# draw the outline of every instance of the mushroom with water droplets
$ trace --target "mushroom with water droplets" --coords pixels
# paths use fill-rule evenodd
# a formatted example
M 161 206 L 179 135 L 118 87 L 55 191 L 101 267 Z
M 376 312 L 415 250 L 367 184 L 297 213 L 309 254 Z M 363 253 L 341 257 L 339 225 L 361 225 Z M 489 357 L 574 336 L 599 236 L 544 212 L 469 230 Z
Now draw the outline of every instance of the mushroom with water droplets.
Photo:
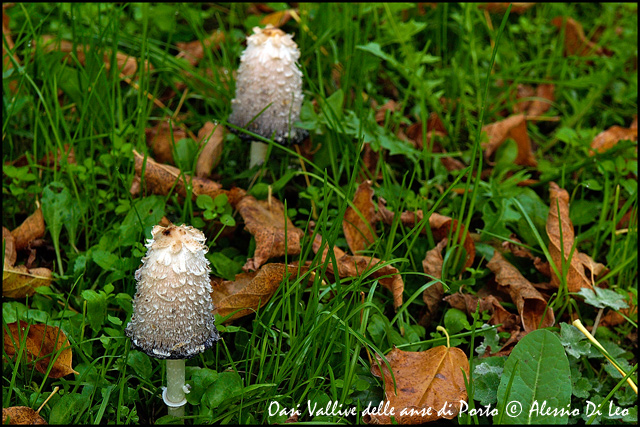
M 300 53 L 291 35 L 269 25 L 264 29 L 253 27 L 254 34 L 247 38 L 247 46 L 240 58 L 241 63 L 238 69 L 236 84 L 236 95 L 232 101 L 232 112 L 227 122 L 267 138 L 271 138 L 281 144 L 290 143 L 299 144 L 307 135 L 307 131 L 293 127 L 295 121 L 299 120 L 303 97 L 302 88 L 302 73 L 299 69 L 297 63 Z M 266 153 L 267 145 L 254 139 L 249 135 L 240 133 L 242 139 L 252 140 L 250 162 L 250 167 L 263 163 Z
M 211 269 L 205 255 L 208 249 L 204 243 L 206 239 L 202 232 L 190 226 L 179 226 L 171 225 L 167 227 L 157 225 L 152 228 L 152 238 L 147 241 L 147 252 L 142 261 L 142 266 L 136 271 L 137 289 L 133 303 L 133 315 L 124 332 L 131 338 L 134 347 L 153 357 L 167 360 L 167 387 L 162 395 L 171 415 L 182 416 L 184 412 L 185 394 L 185 359 L 191 358 L 211 347 L 220 337 L 215 326 L 209 274 Z

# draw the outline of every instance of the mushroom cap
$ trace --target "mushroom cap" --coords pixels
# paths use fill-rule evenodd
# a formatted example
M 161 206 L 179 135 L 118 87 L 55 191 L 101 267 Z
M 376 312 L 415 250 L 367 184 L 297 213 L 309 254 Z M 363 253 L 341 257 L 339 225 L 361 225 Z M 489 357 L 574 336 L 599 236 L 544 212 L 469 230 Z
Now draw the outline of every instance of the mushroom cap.
M 236 81 L 236 95 L 232 102 L 232 112 L 227 122 L 267 138 L 273 137 L 276 142 L 281 143 L 291 142 L 300 143 L 308 133 L 304 130 L 294 128 L 293 123 L 299 119 L 303 99 L 302 86 L 302 73 L 296 64 L 300 54 L 298 48 L 291 35 L 285 33 L 269 24 L 265 29 L 253 28 L 254 34 L 247 38 L 247 46 L 241 56 Z M 239 133 L 243 139 L 254 139 L 246 134 Z
M 142 260 L 142 266 L 136 271 L 137 289 L 133 303 L 133 313 L 130 321 L 125 330 L 125 334 L 131 338 L 134 347 L 153 357 L 161 359 L 185 359 L 193 357 L 211 347 L 220 337 L 215 325 L 211 295 L 212 290 L 209 276 L 210 270 L 209 263 L 205 256 L 208 249 L 204 243 L 206 239 L 201 231 L 190 226 L 174 226 L 164 227 L 157 225 L 152 228 L 152 239 L 148 239 L 146 256 Z

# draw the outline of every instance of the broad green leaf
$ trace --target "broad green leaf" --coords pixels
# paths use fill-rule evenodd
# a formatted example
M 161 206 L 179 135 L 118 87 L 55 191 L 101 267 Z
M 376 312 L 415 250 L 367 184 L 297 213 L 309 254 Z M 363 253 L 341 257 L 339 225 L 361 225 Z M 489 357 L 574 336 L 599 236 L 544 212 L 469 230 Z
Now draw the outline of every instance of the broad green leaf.
M 236 372 L 220 372 L 215 382 L 209 386 L 203 397 L 202 402 L 206 402 L 210 408 L 216 408 L 228 398 L 232 397 L 238 394 L 242 391 L 242 380 Z
M 483 406 L 490 405 L 495 406 L 497 399 L 497 393 L 506 358 L 504 357 L 487 357 L 479 360 L 483 361 L 474 367 L 473 374 L 474 393 L 473 396 L 474 400 L 479 401 Z
M 51 410 L 48 420 L 50 424 L 55 424 L 70 425 L 74 424 L 75 419 L 75 415 L 84 412 L 88 407 L 90 402 L 89 397 L 83 394 L 69 393 L 62 396 L 56 403 Z
M 190 367 L 188 369 L 191 374 L 191 379 L 187 382 L 192 385 L 191 390 L 186 396 L 188 402 L 193 405 L 198 405 L 201 403 L 203 394 L 206 392 L 210 385 L 216 381 L 218 377 L 218 373 L 214 370 L 206 368 Z
M 566 323 L 561 323 L 561 327 L 560 340 L 565 349 L 567 354 L 579 359 L 581 356 L 590 354 L 591 343 L 586 339 L 585 335 L 574 326 Z
M 43 189 L 42 201 L 42 213 L 48 229 L 52 237 L 53 243 L 57 246 L 59 242 L 59 237 L 63 226 L 70 214 L 71 204 L 71 194 L 65 185 L 61 182 L 53 181 Z
M 228 257 L 221 252 L 211 252 L 205 255 L 207 259 L 211 262 L 212 269 L 215 274 L 227 280 L 234 280 L 236 275 L 242 272 L 242 264 Z
M 594 290 L 587 288 L 581 288 L 578 294 L 584 297 L 586 303 L 597 308 L 603 308 L 608 307 L 617 310 L 628 308 L 623 296 L 613 290 L 595 287 Z
M 107 295 L 103 292 L 96 292 L 92 290 L 84 290 L 82 293 L 82 297 L 87 301 L 87 310 L 86 312 L 89 323 L 94 332 L 100 330 L 104 322 L 104 318 L 106 314 L 107 306 Z
M 529 333 L 515 346 L 505 364 L 497 395 L 497 407 L 501 409 L 505 405 L 505 414 L 501 414 L 503 423 L 512 424 L 568 424 L 568 415 L 561 413 L 554 414 L 546 412 L 542 407 L 544 402 L 546 408 L 566 409 L 571 402 L 572 387 L 569 363 L 563 346 L 558 337 L 550 331 L 540 329 Z M 507 395 L 507 386 L 512 380 L 511 389 Z
M 135 373 L 143 380 L 147 380 L 151 379 L 153 371 L 152 365 L 149 356 L 142 352 L 137 350 L 131 350 L 128 356 L 127 361 L 127 365 L 134 369 Z

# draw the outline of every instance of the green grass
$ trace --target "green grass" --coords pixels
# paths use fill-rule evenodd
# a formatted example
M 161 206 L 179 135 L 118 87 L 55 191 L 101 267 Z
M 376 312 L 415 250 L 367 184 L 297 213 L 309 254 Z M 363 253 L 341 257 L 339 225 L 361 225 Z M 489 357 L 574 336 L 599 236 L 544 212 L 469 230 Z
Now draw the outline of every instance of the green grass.
M 548 257 L 545 227 L 549 206 L 549 181 L 569 191 L 578 249 L 611 269 L 601 282 L 637 303 L 637 216 L 622 232 L 615 227 L 629 208 L 637 212 L 637 143 L 624 142 L 605 153 L 589 157 L 589 144 L 598 133 L 614 125 L 628 127 L 637 111 L 637 4 L 537 4 L 523 14 L 490 14 L 491 26 L 477 4 L 448 3 L 422 9 L 413 4 L 350 4 L 320 3 L 299 5 L 300 24 L 293 18 L 283 27 L 300 46 L 305 95 L 302 120 L 317 151 L 303 173 L 296 151 L 273 143 L 262 174 L 247 170 L 248 145 L 229 133 L 215 177 L 226 189 L 237 185 L 263 200 L 270 184 L 295 225 L 306 232 L 301 254 L 285 261 L 309 261 L 309 273 L 294 271 L 260 312 L 219 328 L 222 338 L 216 347 L 187 362 L 187 381 L 192 385 L 186 423 L 282 423 L 289 415 L 268 415 L 272 401 L 287 409 L 335 401 L 361 410 L 384 399 L 382 380 L 372 375 L 369 357 L 384 356 L 393 347 L 419 352 L 445 343 L 436 325 L 449 327 L 453 344 L 464 350 L 474 366 L 482 361 L 475 349 L 489 334 L 479 329 L 489 317 L 480 314 L 465 325 L 451 321 L 456 313 L 444 301 L 438 317 L 426 328 L 420 324 L 423 290 L 434 282 L 421 269 L 425 253 L 437 244 L 428 228 L 409 228 L 396 218 L 392 226 L 377 225 L 378 240 L 364 253 L 397 267 L 405 283 L 404 305 L 395 313 L 390 293 L 370 276 L 334 280 L 311 247 L 311 228 L 328 243 L 348 251 L 341 221 L 360 180 L 363 142 L 382 154 L 375 170 L 382 175 L 373 188 L 393 212 L 422 210 L 456 218 L 475 236 L 477 255 L 471 270 L 461 268 L 465 254 L 454 244 L 446 248 L 442 279 L 451 292 L 477 293 L 494 279 L 486 265 L 492 254 L 513 232 L 538 257 Z M 161 396 L 165 364 L 132 349 L 123 332 L 131 313 L 134 279 L 151 228 L 164 215 L 174 222 L 191 224 L 203 211 L 193 202 L 173 195 L 132 197 L 129 190 L 134 177 L 133 149 L 152 156 L 144 131 L 179 110 L 183 125 L 195 134 L 206 121 L 227 121 L 235 91 L 233 76 L 247 36 L 263 15 L 253 15 L 246 4 L 17 4 L 6 10 L 19 63 L 3 67 L 3 226 L 13 231 L 41 203 L 47 225 L 46 244 L 37 250 L 37 263 L 57 273 L 51 289 L 22 300 L 3 299 L 3 333 L 17 319 L 60 327 L 70 339 L 75 375 L 50 380 L 21 359 L 3 359 L 3 407 L 28 406 L 37 410 L 56 386 L 60 388 L 39 413 L 50 422 L 139 424 L 169 421 Z M 515 144 L 508 142 L 495 153 L 492 166 L 482 157 L 481 127 L 506 117 L 514 101 L 509 95 L 520 84 L 537 85 L 546 81 L 555 85 L 555 100 L 547 115 L 559 120 L 527 123 L 539 165 L 537 169 L 514 166 Z M 634 406 L 627 386 L 607 396 L 619 381 L 596 356 L 571 360 L 574 377 L 574 406 L 613 399 L 618 406 Z M 447 171 L 427 143 L 421 151 L 394 137 L 399 128 L 428 118 L 433 111 L 440 116 L 449 136 L 439 140 L 446 151 L 469 167 L 461 171 Z M 563 35 L 550 21 L 557 16 L 571 16 L 582 24 L 588 38 L 601 29 L 597 43 L 613 52 L 613 56 L 564 56 Z M 232 260 L 219 275 L 237 273 L 256 246 L 240 226 L 235 233 L 208 240 L 211 252 Z M 618 349 L 608 351 L 628 368 L 636 363 L 628 335 L 637 332 L 637 311 L 618 327 L 599 327 L 597 337 Z M 599 311 L 561 289 L 550 301 L 558 324 L 574 315 L 591 325 Z M 216 28 L 226 36 L 195 68 L 176 58 L 176 43 L 204 39 Z M 90 46 L 83 66 L 76 56 L 44 49 L 43 35 Z M 134 87 L 114 73 L 117 50 L 140 60 Z M 401 109 L 387 113 L 382 127 L 375 123 L 371 100 L 381 105 L 393 98 Z M 531 282 L 546 281 L 529 263 L 511 259 Z M 303 417 L 301 421 L 363 423 L 361 417 Z M 66 152 L 72 146 L 75 162 L 63 154 L 55 164 L 38 163 L 47 153 Z M 195 155 L 185 150 L 183 172 L 193 171 Z M 516 185 L 523 177 L 539 180 L 529 188 Z M 454 107 L 446 107 L 439 99 L 454 100 Z M 153 65 L 151 72 L 140 66 L 144 60 Z M 146 94 L 164 102 L 160 108 Z M 479 423 L 477 416 L 459 421 Z

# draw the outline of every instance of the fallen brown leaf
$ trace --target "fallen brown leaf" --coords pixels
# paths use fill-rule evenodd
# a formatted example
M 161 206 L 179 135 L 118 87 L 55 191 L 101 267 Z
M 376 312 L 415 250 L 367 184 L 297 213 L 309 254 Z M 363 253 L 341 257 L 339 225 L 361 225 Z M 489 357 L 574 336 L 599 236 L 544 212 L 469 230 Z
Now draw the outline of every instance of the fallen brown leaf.
M 205 49 L 215 50 L 225 41 L 225 33 L 216 29 L 205 39 L 203 41 L 197 40 L 189 42 L 178 42 L 176 45 L 180 52 L 175 56 L 178 58 L 185 58 L 192 66 L 196 66 L 204 57 Z
M 491 13 L 505 13 L 509 5 L 513 5 L 512 6 L 510 13 L 521 14 L 536 4 L 535 2 L 516 2 L 512 3 L 508 2 L 489 2 L 478 5 L 479 8 L 484 9 Z
M 444 289 L 442 282 L 436 282 L 424 290 L 422 297 L 426 305 L 425 310 L 425 314 L 421 317 L 420 322 L 421 326 L 428 327 L 431 322 L 435 317 L 443 301 Z M 442 252 L 447 243 L 447 239 L 442 239 L 435 247 L 427 252 L 425 258 L 422 262 L 423 269 L 425 273 L 434 278 L 438 279 L 442 279 L 442 267 L 444 262 Z
M 263 265 L 258 271 L 238 274 L 233 281 L 218 281 L 212 280 L 212 298 L 214 306 L 214 313 L 223 317 L 235 313 L 226 321 L 228 322 L 253 313 L 266 304 L 277 290 L 281 283 L 287 280 L 288 275 L 294 274 L 299 270 L 296 266 L 272 263 Z
M 565 29 L 565 53 L 569 55 L 587 56 L 596 55 L 605 55 L 605 52 L 603 48 L 598 46 L 593 42 L 586 39 L 582 25 L 570 17 L 557 16 L 550 22 L 560 30 L 564 27 Z
M 548 306 L 547 302 L 543 297 L 525 277 L 496 250 L 492 258 L 486 266 L 495 274 L 499 286 L 506 288 L 517 308 L 521 319 L 524 330 L 528 332 L 541 328 L 553 326 L 555 322 L 555 318 L 552 308 Z
M 625 128 L 615 125 L 595 136 L 591 144 L 590 155 L 594 155 L 597 152 L 602 153 L 614 147 L 619 142 L 623 140 L 637 141 L 638 133 L 637 127 L 635 128 Z
M 207 178 L 220 161 L 223 148 L 223 142 L 225 134 L 225 130 L 224 126 L 209 121 L 198 131 L 198 141 L 201 146 L 205 144 L 197 161 L 196 170 L 196 176 L 200 178 Z
M 36 288 L 43 286 L 50 286 L 53 280 L 53 275 L 50 269 L 44 267 L 29 269 L 25 265 L 11 266 L 4 265 L 3 276 L 2 293 L 3 297 L 14 298 L 24 298 L 32 295 L 36 292 Z
M 15 406 L 13 407 L 3 408 L 2 413 L 2 425 L 44 425 L 48 423 L 36 411 L 29 407 L 23 406 Z
M 3 234 L 4 254 L 4 268 L 10 267 L 14 265 L 17 259 L 17 252 L 15 246 L 15 239 L 11 233 L 6 227 L 2 227 Z
M 345 212 L 342 224 L 345 237 L 348 245 L 352 253 L 356 254 L 360 251 L 365 249 L 375 241 L 377 237 L 375 230 L 375 223 L 379 220 L 373 200 L 374 191 L 371 187 L 371 181 L 363 181 L 356 190 L 353 201 L 353 206 L 348 206 Z
M 4 10 L 14 5 L 10 3 L 3 3 L 2 8 L 2 21 L 3 25 L 2 27 L 3 39 L 6 40 L 6 46 L 3 40 L 2 46 L 3 68 L 3 72 L 6 72 L 13 67 L 13 62 L 9 56 L 9 52 L 14 50 L 14 41 L 13 43 L 10 27 L 10 17 Z M 9 82 L 9 87 L 12 93 L 15 93 L 19 82 L 15 79 Z M 21 62 L 18 56 L 14 52 L 12 55 L 14 60 L 18 65 Z
M 475 243 L 470 235 L 458 221 L 446 216 L 434 213 L 428 218 L 429 225 L 436 241 L 439 241 L 450 235 L 454 236 L 457 229 L 460 227 L 459 237 L 467 254 L 465 264 L 465 268 L 470 267 L 473 263 L 475 256 Z M 407 227 L 414 228 L 418 223 L 422 222 L 424 217 L 421 209 L 414 212 L 405 211 L 401 213 L 400 218 L 401 223 Z M 382 221 L 386 224 L 391 225 L 396 214 L 386 208 L 384 199 L 379 198 L 378 208 L 378 212 Z M 423 228 L 420 233 L 427 233 Z
M 484 156 L 488 161 L 492 154 L 509 138 L 513 139 L 516 143 L 518 149 L 517 156 L 514 163 L 520 165 L 533 167 L 537 166 L 537 162 L 533 153 L 530 140 L 528 134 L 526 122 L 524 114 L 517 114 L 488 125 L 483 126 L 482 130 L 488 134 L 488 141 L 482 144 L 484 150 Z
M 8 357 L 13 358 L 19 349 L 14 346 L 24 346 L 23 355 L 25 355 L 28 363 L 35 361 L 35 367 L 41 374 L 46 374 L 54 356 L 55 360 L 48 375 L 49 378 L 59 378 L 71 374 L 78 374 L 72 367 L 72 353 L 69 342 L 65 334 L 59 328 L 42 324 L 30 325 L 22 321 L 7 324 L 10 333 L 3 333 L 4 343 L 4 349 Z
M 466 401 L 468 397 L 465 385 L 465 377 L 469 378 L 469 362 L 465 353 L 457 347 L 438 346 L 422 352 L 411 352 L 394 349 L 385 356 L 391 369 L 383 362 L 381 357 L 376 355 L 377 361 L 371 368 L 372 374 L 380 378 L 384 378 L 385 397 L 395 414 L 395 420 L 400 424 L 417 424 L 429 422 L 444 418 L 449 419 L 455 418 L 461 407 L 461 401 Z M 391 424 L 391 418 L 385 414 L 367 414 L 363 420 L 370 424 Z
M 153 152 L 154 158 L 158 163 L 174 164 L 173 155 L 173 148 L 175 144 L 182 139 L 188 138 L 186 132 L 175 124 L 171 123 L 167 120 L 163 120 L 154 127 L 145 129 L 145 133 L 147 141 L 147 145 L 151 147 Z
M 580 261 L 577 248 L 572 253 L 572 248 L 574 244 L 575 234 L 572 223 L 569 216 L 569 195 L 566 190 L 560 188 L 555 182 L 550 182 L 550 209 L 546 226 L 546 230 L 550 240 L 549 245 L 550 261 L 556 266 L 558 273 L 563 274 L 563 265 L 566 265 L 566 280 L 569 292 L 573 293 L 579 291 L 582 287 L 593 288 L 585 274 L 583 265 Z M 557 288 L 560 286 L 561 280 L 551 268 L 551 285 Z M 567 262 L 571 256 L 569 265 Z
M 503 324 L 497 329 L 500 331 L 509 331 L 515 328 L 519 329 L 520 320 L 518 316 L 507 311 L 493 295 L 489 295 L 482 298 L 468 294 L 464 294 L 458 292 L 444 297 L 444 301 L 452 307 L 462 311 L 470 315 L 478 311 L 483 312 L 487 311 L 492 315 L 488 323 L 492 325 Z
M 273 197 L 270 204 L 268 200 L 258 201 L 252 196 L 246 196 L 238 202 L 237 208 L 245 223 L 245 228 L 255 237 L 256 245 L 254 257 L 249 259 L 243 267 L 244 272 L 256 270 L 270 258 L 288 255 L 298 255 L 301 249 L 300 240 L 304 235 L 303 231 L 295 227 L 284 211 L 284 204 Z
M 347 254 L 339 248 L 334 245 L 333 252 L 336 259 L 338 276 L 341 278 L 353 278 L 363 276 L 369 276 L 374 279 L 378 279 L 380 284 L 392 293 L 394 307 L 396 310 L 402 305 L 403 301 L 404 283 L 397 269 L 390 265 L 378 266 L 382 261 L 374 257 L 362 256 L 352 256 Z M 318 252 L 322 246 L 322 237 L 316 233 L 312 246 L 314 253 Z M 322 254 L 322 263 L 326 261 L 329 251 L 329 247 L 325 245 Z M 327 274 L 333 275 L 335 268 L 330 260 L 327 265 Z
M 146 188 L 154 194 L 163 195 L 167 195 L 174 189 L 182 198 L 186 197 L 187 193 L 184 181 L 190 182 L 191 188 L 191 197 L 195 197 L 202 194 L 208 195 L 214 199 L 219 194 L 226 192 L 219 183 L 203 178 L 185 176 L 178 168 L 168 165 L 158 163 L 150 157 L 146 158 L 135 150 L 133 150 L 135 165 L 135 172 L 140 178 L 144 165 L 144 179 Z
M 14 229 L 11 233 L 15 241 L 15 246 L 16 250 L 26 249 L 33 240 L 41 238 L 45 235 L 45 226 L 44 219 L 41 208 L 39 206 L 33 214 L 26 218 L 21 225 Z
M 270 24 L 277 28 L 281 27 L 289 21 L 292 17 L 292 11 L 295 11 L 295 9 L 288 9 L 274 12 L 267 15 L 260 20 L 261 25 L 265 26 Z
M 138 69 L 138 62 L 136 58 L 121 52 L 116 52 L 116 62 L 117 70 L 122 77 L 133 77 Z M 59 51 L 65 53 L 70 53 L 74 52 L 74 46 L 73 42 L 59 39 L 57 36 L 49 35 L 42 35 L 42 42 L 45 52 Z M 86 59 L 86 54 L 90 52 L 91 47 L 87 45 L 77 45 L 75 51 L 75 55 L 79 63 L 84 66 Z M 111 50 L 104 50 L 102 57 L 107 71 L 111 70 Z M 153 70 L 153 66 L 146 60 L 144 64 L 147 71 Z

